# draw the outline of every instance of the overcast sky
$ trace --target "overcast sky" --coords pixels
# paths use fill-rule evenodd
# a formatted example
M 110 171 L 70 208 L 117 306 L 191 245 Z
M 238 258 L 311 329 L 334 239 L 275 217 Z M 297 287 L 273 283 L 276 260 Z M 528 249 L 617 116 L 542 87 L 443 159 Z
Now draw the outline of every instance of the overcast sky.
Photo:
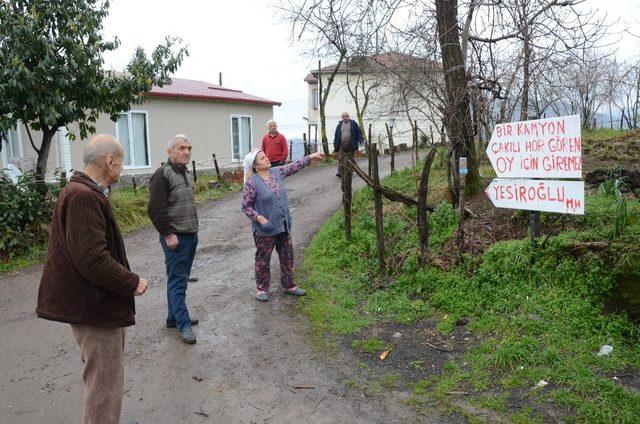
M 281 132 L 288 138 L 301 137 L 307 126 L 303 118 L 307 112 L 307 87 L 303 80 L 310 69 L 317 67 L 317 60 L 303 57 L 298 47 L 289 42 L 290 26 L 276 20 L 273 6 L 277 0 L 244 0 L 222 1 L 188 0 L 177 1 L 159 0 L 111 0 L 110 15 L 103 24 L 106 37 L 117 36 L 121 42 L 120 48 L 105 58 L 107 67 L 120 70 L 126 66 L 136 46 L 141 46 L 149 52 L 157 45 L 163 42 L 165 35 L 180 36 L 188 46 L 190 55 L 174 75 L 180 78 L 194 79 L 218 84 L 218 72 L 222 72 L 223 86 L 282 102 L 282 107 L 274 107 L 274 116 L 278 121 Z M 629 27 L 640 37 L 640 0 L 587 0 L 590 7 L 603 9 L 612 21 L 620 20 L 610 33 L 618 33 L 622 27 Z M 637 56 L 640 51 L 640 39 L 626 34 L 618 44 L 621 57 Z M 263 123 L 255 123 L 258 134 Z

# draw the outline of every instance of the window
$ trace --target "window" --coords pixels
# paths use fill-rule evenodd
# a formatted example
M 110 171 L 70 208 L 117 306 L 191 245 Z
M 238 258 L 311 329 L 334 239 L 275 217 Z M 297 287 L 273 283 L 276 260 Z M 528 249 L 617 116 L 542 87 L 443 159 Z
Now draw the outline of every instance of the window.
M 19 133 L 16 126 L 15 128 L 0 133 L 2 141 L 2 157 L 5 168 L 10 163 L 20 166 L 19 162 L 23 154 L 22 150 L 22 146 Z
M 249 116 L 231 116 L 231 128 L 232 150 L 232 156 L 234 161 L 239 161 L 252 149 L 252 118 Z
M 319 106 L 319 100 L 318 89 L 312 89 L 311 93 L 312 97 L 312 104 L 313 110 L 318 110 Z
M 119 115 L 116 124 L 116 137 L 123 144 L 125 151 L 125 158 L 122 166 L 128 168 L 134 168 L 149 167 L 150 163 L 149 150 L 148 121 L 147 112 L 141 111 L 132 111 Z

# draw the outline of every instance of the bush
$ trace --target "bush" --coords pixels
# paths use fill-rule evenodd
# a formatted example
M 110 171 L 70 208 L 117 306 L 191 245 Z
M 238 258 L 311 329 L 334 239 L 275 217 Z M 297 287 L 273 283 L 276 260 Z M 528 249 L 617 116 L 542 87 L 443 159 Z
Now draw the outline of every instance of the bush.
M 47 196 L 44 201 L 36 189 L 35 175 L 31 173 L 24 173 L 15 186 L 4 174 L 0 174 L 0 257 L 8 257 L 28 251 L 35 244 L 41 244 L 46 240 L 50 218 L 53 208 L 54 200 L 52 196 Z

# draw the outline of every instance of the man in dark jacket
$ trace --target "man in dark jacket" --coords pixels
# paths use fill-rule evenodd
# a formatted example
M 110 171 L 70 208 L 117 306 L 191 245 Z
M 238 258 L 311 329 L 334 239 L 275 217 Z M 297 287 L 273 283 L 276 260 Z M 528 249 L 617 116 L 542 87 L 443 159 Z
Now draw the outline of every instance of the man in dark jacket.
M 362 132 L 358 124 L 353 120 L 351 120 L 348 112 L 343 112 L 341 115 L 342 121 L 337 126 L 335 131 L 333 144 L 334 148 L 334 153 L 339 153 L 341 158 L 336 176 L 341 178 L 341 164 L 344 156 L 353 157 L 353 154 L 359 149 L 359 145 L 363 142 L 363 137 Z
M 186 303 L 186 291 L 198 241 L 198 221 L 193 183 L 193 178 L 185 166 L 190 162 L 192 145 L 188 137 L 184 135 L 176 135 L 168 146 L 168 161 L 157 169 L 150 180 L 149 187 L 148 213 L 153 224 L 159 233 L 160 242 L 164 252 L 167 277 L 167 294 L 168 312 L 166 322 L 166 327 L 176 327 L 183 342 L 187 344 L 196 344 L 196 338 L 191 328 L 199 322 L 190 318 Z
M 124 157 L 123 146 L 109 135 L 97 135 L 89 143 L 84 152 L 85 172 L 75 172 L 69 183 L 58 196 L 52 219 L 47 256 L 38 293 L 37 315 L 42 318 L 71 324 L 72 331 L 80 349 L 81 359 L 85 365 L 83 376 L 85 385 L 84 400 L 84 424 L 102 423 L 119 424 L 123 393 L 124 374 L 123 367 L 124 327 L 135 324 L 134 296 L 143 294 L 147 287 L 147 281 L 130 271 L 121 234 L 108 200 L 109 185 L 118 182 Z

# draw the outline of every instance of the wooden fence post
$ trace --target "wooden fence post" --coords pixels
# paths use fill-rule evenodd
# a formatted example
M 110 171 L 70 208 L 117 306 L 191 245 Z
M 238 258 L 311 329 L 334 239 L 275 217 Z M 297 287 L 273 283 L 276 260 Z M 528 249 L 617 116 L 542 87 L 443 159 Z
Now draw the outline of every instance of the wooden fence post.
M 466 175 L 468 171 L 467 166 L 467 157 L 459 157 L 459 183 L 460 187 L 459 192 L 459 225 L 457 234 L 458 254 L 458 260 L 461 261 L 464 248 L 464 230 L 463 226 L 464 216 L 464 197 L 466 182 Z
M 418 191 L 417 224 L 419 234 L 420 250 L 420 255 L 419 260 L 420 266 L 425 266 L 428 260 L 428 238 L 429 234 L 427 209 L 428 183 L 432 163 L 436 153 L 436 149 L 434 146 L 426 157 L 421 176 Z
M 350 154 L 345 152 L 341 154 L 340 160 L 341 166 L 341 177 L 342 197 L 344 212 L 345 238 L 350 241 L 351 233 L 352 202 L 352 178 L 353 172 L 350 164 L 348 160 Z
M 390 166 L 391 170 L 391 174 L 393 174 L 395 170 L 395 149 L 393 139 L 393 127 L 390 128 L 388 124 L 386 122 L 385 125 L 388 137 L 389 143 L 389 149 L 391 157 Z
M 379 189 L 374 187 L 375 220 L 376 222 L 376 234 L 378 255 L 379 267 L 381 272 L 386 269 L 385 260 L 384 229 L 383 224 L 382 194 Z M 374 184 L 379 187 L 380 182 L 378 164 L 378 152 L 377 145 L 373 142 L 371 151 L 372 177 Z
M 196 168 L 196 163 L 194 159 L 192 162 L 192 167 L 194 183 L 195 182 L 197 181 Z
M 368 175 L 371 179 L 372 173 L 372 145 L 375 143 L 372 143 L 372 135 L 371 137 L 372 129 L 372 125 L 370 122 L 368 129 L 368 142 L 367 146 L 368 146 L 367 150 L 368 162 Z
M 219 182 L 221 179 L 220 172 L 216 156 L 215 152 L 214 154 L 213 152 L 212 156 L 216 172 L 218 180 Z

